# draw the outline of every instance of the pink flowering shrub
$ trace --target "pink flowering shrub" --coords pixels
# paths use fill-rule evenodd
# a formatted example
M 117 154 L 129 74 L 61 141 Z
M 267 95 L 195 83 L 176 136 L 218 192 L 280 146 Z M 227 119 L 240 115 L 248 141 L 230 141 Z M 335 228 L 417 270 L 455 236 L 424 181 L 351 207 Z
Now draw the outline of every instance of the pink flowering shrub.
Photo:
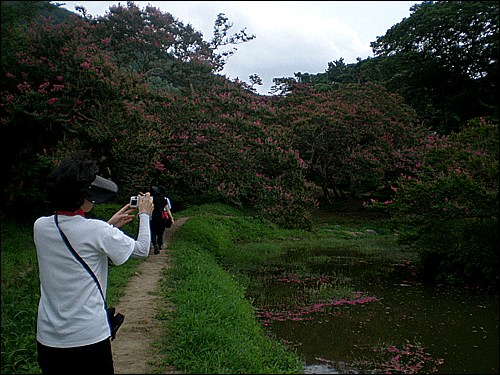
M 299 150 L 301 158 L 306 162 L 308 178 L 322 187 L 325 198 L 329 200 L 330 188 L 337 196 L 345 192 L 358 195 L 373 192 L 380 187 L 389 187 L 402 172 L 406 173 L 413 172 L 421 157 L 421 147 L 427 140 L 428 129 L 419 123 L 414 111 L 404 103 L 400 96 L 388 93 L 383 87 L 369 83 L 363 86 L 353 85 L 330 92 L 317 92 L 305 85 L 298 84 L 288 97 L 277 99 L 276 105 L 280 113 L 279 120 L 290 132 L 293 142 L 293 147 Z
M 106 123 L 99 120 L 98 113 L 110 112 L 108 103 L 113 103 L 123 90 L 128 91 L 135 83 L 131 75 L 126 76 L 111 65 L 107 55 L 103 53 L 90 37 L 92 27 L 81 19 L 74 17 L 66 24 L 56 24 L 50 20 L 42 20 L 30 24 L 16 46 L 17 50 L 17 61 L 2 80 L 1 104 L 3 129 L 11 147 L 7 161 L 8 169 L 4 190 L 8 204 L 15 202 L 23 206 L 31 207 L 36 202 L 44 201 L 44 179 L 54 164 L 49 162 L 59 160 L 70 151 L 79 147 L 95 148 L 99 143 L 105 140 L 110 131 Z M 122 87 L 110 86 L 110 81 L 122 82 Z M 44 207 L 37 202 L 36 207 Z
M 56 163 L 78 149 L 92 150 L 93 157 L 100 162 L 101 173 L 117 182 L 123 199 L 140 191 L 146 191 L 153 184 L 163 184 L 178 206 L 218 201 L 255 207 L 263 217 L 287 226 L 286 217 L 294 218 L 290 226 L 307 228 L 311 225 L 309 215 L 315 204 L 306 191 L 303 163 L 297 152 L 281 139 L 278 126 L 266 124 L 267 118 L 274 116 L 274 109 L 263 99 L 243 89 L 243 85 L 227 81 L 224 77 L 214 76 L 194 92 L 171 93 L 157 90 L 146 84 L 146 77 L 118 68 L 117 64 L 125 56 L 109 48 L 114 42 L 102 36 L 104 26 L 73 17 L 67 24 L 54 24 L 49 20 L 33 23 L 26 35 L 26 45 L 18 52 L 18 65 L 8 74 L 2 95 L 2 124 L 12 132 L 12 139 L 17 147 L 15 155 L 24 159 L 9 161 L 10 165 L 27 167 L 17 169 L 6 190 L 13 202 L 28 202 L 25 195 L 30 193 L 34 201 L 43 200 L 43 180 Z M 130 16 L 130 12 L 117 9 L 112 18 Z M 269 194 L 267 187 L 279 188 L 283 195 Z M 152 41 L 156 34 L 149 34 L 145 40 Z M 160 33 L 157 38 L 169 38 L 168 34 Z M 159 15 L 150 9 L 150 16 Z M 168 16 L 160 22 L 170 22 Z
M 264 125 L 265 116 L 272 116 L 272 109 L 265 101 L 254 96 L 237 85 L 224 82 L 221 77 L 219 84 L 192 98 L 171 93 L 162 100 L 151 104 L 148 110 L 155 114 L 157 120 L 147 128 L 156 130 L 147 135 L 151 145 L 152 157 L 161 168 L 156 167 L 153 175 L 172 191 L 176 198 L 189 204 L 195 204 L 218 201 L 239 205 L 251 205 L 265 218 L 283 225 L 306 228 L 310 227 L 310 212 L 315 206 L 315 201 L 310 197 L 303 173 L 303 162 L 296 151 L 285 147 L 279 139 L 279 127 Z M 268 190 L 277 187 L 284 194 L 277 196 Z M 288 217 L 297 219 L 292 221 L 282 220 Z

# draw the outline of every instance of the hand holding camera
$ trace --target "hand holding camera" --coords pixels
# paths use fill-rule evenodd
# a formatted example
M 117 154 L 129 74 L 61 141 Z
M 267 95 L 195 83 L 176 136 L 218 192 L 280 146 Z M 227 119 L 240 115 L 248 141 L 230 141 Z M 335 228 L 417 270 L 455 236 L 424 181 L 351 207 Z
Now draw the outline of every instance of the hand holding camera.
M 131 208 L 138 208 L 139 213 L 146 212 L 149 216 L 152 212 L 154 207 L 152 197 L 151 197 L 149 192 L 145 194 L 140 193 L 140 195 L 136 196 L 132 196 L 129 204 Z
M 149 192 L 142 195 L 136 196 L 132 196 L 129 203 L 123 207 L 108 220 L 108 223 L 118 228 L 125 224 L 129 223 L 133 219 L 134 215 L 130 214 L 137 208 L 138 208 L 139 213 L 145 212 L 150 216 L 154 208 L 153 203 L 153 200 Z

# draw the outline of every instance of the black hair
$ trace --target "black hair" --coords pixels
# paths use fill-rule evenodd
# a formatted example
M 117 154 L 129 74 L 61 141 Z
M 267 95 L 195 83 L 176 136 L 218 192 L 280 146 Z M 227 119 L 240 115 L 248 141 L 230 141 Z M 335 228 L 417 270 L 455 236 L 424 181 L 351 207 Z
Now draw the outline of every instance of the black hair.
M 95 161 L 91 160 L 89 152 L 85 151 L 80 151 L 63 160 L 49 175 L 47 185 L 47 197 L 56 210 L 67 211 L 75 211 L 83 205 L 84 201 L 84 194 L 87 188 L 95 179 L 98 171 L 98 167 Z

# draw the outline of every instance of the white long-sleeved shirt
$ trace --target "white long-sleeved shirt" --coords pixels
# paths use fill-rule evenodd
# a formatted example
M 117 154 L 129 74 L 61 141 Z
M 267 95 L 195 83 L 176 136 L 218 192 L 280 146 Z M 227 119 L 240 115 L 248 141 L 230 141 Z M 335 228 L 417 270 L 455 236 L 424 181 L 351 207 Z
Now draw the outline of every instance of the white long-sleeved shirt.
M 39 303 L 37 325 L 37 341 L 44 345 L 52 347 L 75 347 L 88 345 L 102 341 L 111 335 L 104 302 L 95 282 L 87 271 L 78 261 L 66 246 L 55 224 L 54 216 L 38 218 L 34 225 L 34 241 L 36 246 L 39 268 L 41 295 Z M 137 241 L 127 235 L 123 232 L 104 221 L 85 218 L 79 215 L 73 216 L 58 215 L 59 226 L 74 249 L 93 271 L 97 278 L 105 297 L 107 292 L 108 258 L 116 265 L 124 264 L 130 257 L 143 258 L 149 255 L 150 242 L 149 215 L 144 213 L 139 215 L 140 224 Z

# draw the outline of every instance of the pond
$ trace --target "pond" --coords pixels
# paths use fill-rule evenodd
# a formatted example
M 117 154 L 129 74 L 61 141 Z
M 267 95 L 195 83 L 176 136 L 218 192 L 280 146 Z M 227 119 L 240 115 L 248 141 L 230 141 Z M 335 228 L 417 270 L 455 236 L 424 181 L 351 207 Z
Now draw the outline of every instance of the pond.
M 247 293 L 256 307 L 261 320 L 277 338 L 296 349 L 306 363 L 305 373 L 370 373 L 381 372 L 404 373 L 499 373 L 499 298 L 496 292 L 486 289 L 455 288 L 443 285 L 427 286 L 420 282 L 415 268 L 410 260 L 369 256 L 351 249 L 325 248 L 307 252 L 290 249 L 280 262 L 273 263 L 253 273 L 254 282 Z

